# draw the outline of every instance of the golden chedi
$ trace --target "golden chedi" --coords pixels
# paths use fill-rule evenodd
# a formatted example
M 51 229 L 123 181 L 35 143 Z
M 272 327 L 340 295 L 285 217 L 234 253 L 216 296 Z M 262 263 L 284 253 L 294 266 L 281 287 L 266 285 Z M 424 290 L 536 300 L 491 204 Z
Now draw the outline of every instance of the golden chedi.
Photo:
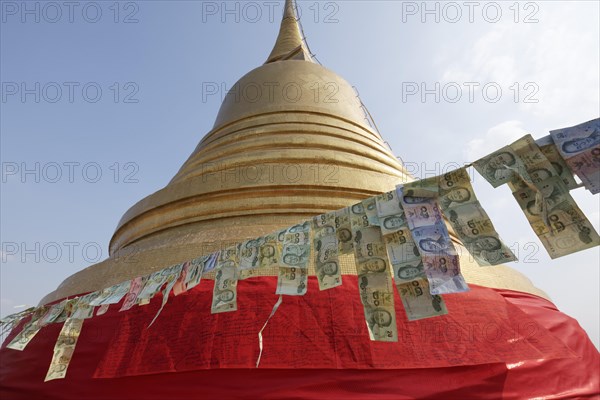
M 364 108 L 351 85 L 332 71 L 314 62 L 302 38 L 292 2 L 288 0 L 277 41 L 265 64 L 243 76 L 227 95 L 221 107 L 212 130 L 206 134 L 176 175 L 166 187 L 143 199 L 128 210 L 121 219 L 110 242 L 109 258 L 71 276 L 43 299 L 42 303 L 99 289 L 182 262 L 242 240 L 263 235 L 324 213 L 351 205 L 376 194 L 394 189 L 396 185 L 412 179 L 367 120 Z M 482 268 L 469 259 L 467 251 L 454 239 L 460 254 L 462 272 L 468 282 L 490 287 L 511 289 L 545 296 L 527 278 L 513 269 L 503 266 Z M 341 259 L 344 274 L 356 274 L 352 256 Z M 276 275 L 275 271 L 266 270 L 261 273 Z

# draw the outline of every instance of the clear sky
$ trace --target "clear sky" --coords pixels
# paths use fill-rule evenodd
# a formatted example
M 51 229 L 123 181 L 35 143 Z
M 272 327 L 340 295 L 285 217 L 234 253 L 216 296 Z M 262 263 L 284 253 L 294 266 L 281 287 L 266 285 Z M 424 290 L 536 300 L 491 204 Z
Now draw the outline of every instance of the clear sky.
M 225 90 L 210 94 L 206 88 L 230 88 L 242 75 L 263 63 L 272 48 L 279 26 L 283 3 L 266 1 L 166 1 L 26 2 L 0 1 L 1 158 L 2 162 L 0 304 L 1 315 L 12 313 L 19 304 L 35 304 L 69 275 L 106 257 L 108 242 L 121 215 L 135 202 L 165 186 L 213 124 Z M 304 30 L 311 49 L 321 63 L 354 84 L 384 138 L 417 178 L 443 173 L 484 155 L 530 132 L 537 139 L 549 131 L 597 118 L 600 112 L 599 3 L 594 1 L 479 2 L 299 1 Z M 477 174 L 473 187 L 505 242 L 517 252 L 520 260 L 510 264 L 547 292 L 561 310 L 577 319 L 599 347 L 599 247 L 551 261 L 506 186 L 494 190 Z M 599 229 L 599 199 L 580 188 L 572 194 L 595 227 Z

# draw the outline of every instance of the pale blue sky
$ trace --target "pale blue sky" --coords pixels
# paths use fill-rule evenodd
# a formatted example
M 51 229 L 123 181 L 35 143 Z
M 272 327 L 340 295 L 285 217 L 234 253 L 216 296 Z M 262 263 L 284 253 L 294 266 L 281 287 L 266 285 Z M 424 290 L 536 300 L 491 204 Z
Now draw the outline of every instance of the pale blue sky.
M 69 275 L 107 256 L 107 244 L 121 215 L 137 201 L 166 185 L 213 123 L 220 104 L 220 95 L 202 96 L 203 83 L 232 86 L 239 77 L 263 63 L 271 49 L 279 27 L 280 4 L 273 2 L 225 2 L 233 13 L 223 13 L 223 2 L 177 1 L 81 2 L 71 11 L 62 5 L 60 11 L 48 2 L 1 2 L 0 32 L 2 97 L 0 119 L 3 174 L 1 197 L 1 240 L 4 253 L 0 273 L 0 314 L 12 313 L 16 304 L 34 304 Z M 440 173 L 484 155 L 528 132 L 538 139 L 552 129 L 569 126 L 598 117 L 600 107 L 599 2 L 477 2 L 470 11 L 462 3 L 427 2 L 428 14 L 421 2 L 379 1 L 299 1 L 303 26 L 311 49 L 321 62 L 354 85 L 376 121 L 383 137 L 417 175 Z M 509 265 L 524 273 L 551 296 L 560 309 L 577 319 L 599 346 L 599 248 L 552 261 L 547 256 L 506 187 L 494 190 L 477 175 L 473 186 L 506 243 L 518 250 L 521 261 Z M 573 194 L 598 230 L 599 200 L 580 188 Z M 409 87 L 434 89 L 438 81 L 440 98 L 437 103 L 434 95 L 409 95 Z M 39 183 L 34 174 L 23 174 L 23 168 L 34 169 L 39 162 Z M 464 97 L 452 103 L 458 86 Z M 37 248 L 40 259 L 23 251 Z M 35 83 L 40 83 L 39 102 L 35 99 Z M 97 102 L 93 102 L 98 87 L 103 91 Z M 503 93 L 492 103 L 497 86 Z M 22 98 L 22 88 L 34 91 Z M 469 85 L 476 88 L 470 101 Z M 486 84 L 488 100 L 480 89 Z M 69 164 L 74 174 L 69 182 Z M 278 15 L 269 19 L 270 9 Z M 69 99 L 69 85 L 75 90 Z M 57 98 L 56 86 L 63 91 Z

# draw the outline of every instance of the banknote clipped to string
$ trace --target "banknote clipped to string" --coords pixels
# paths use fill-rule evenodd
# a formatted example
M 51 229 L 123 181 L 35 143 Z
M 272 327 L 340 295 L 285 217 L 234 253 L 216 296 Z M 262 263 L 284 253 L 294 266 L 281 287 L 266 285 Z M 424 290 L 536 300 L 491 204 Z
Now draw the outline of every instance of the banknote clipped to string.
M 565 128 L 551 131 L 550 133 L 558 151 L 572 171 L 581 179 L 585 186 L 591 193 L 596 194 L 600 193 L 600 118 L 568 128 Z
M 282 232 L 278 237 L 278 241 L 282 243 L 279 264 L 278 278 L 276 294 L 300 296 L 306 294 L 308 282 L 308 265 L 310 261 L 312 248 L 310 241 L 311 222 L 307 221 L 300 224 L 295 225 Z
M 240 245 L 233 245 L 221 251 L 217 260 L 215 269 L 216 273 L 214 282 L 211 312 L 213 314 L 225 312 L 237 311 L 237 286 L 239 273 L 238 272 Z
M 426 181 L 419 181 L 413 184 L 401 185 L 397 187 L 397 193 L 405 214 L 410 233 L 423 262 L 424 270 L 430 286 L 430 293 L 434 295 L 464 292 L 470 290 L 460 271 L 459 256 L 450 238 L 449 233 L 443 220 L 435 194 L 437 187 L 436 181 L 431 179 Z
M 379 227 L 375 226 L 362 226 L 354 224 L 355 239 L 354 250 L 358 279 L 359 292 L 365 315 L 365 319 L 371 340 L 393 342 L 398 340 L 395 305 L 391 271 L 387 256 L 386 248 Z M 360 209 L 355 206 L 355 213 Z
M 494 187 L 507 183 L 520 207 L 534 231 L 544 246 L 551 258 L 557 258 L 596 246 L 600 245 L 600 238 L 594 228 L 569 193 L 569 186 L 573 184 L 566 176 L 565 171 L 554 166 L 529 134 L 513 143 L 475 162 L 474 167 Z
M 328 213 L 314 217 L 312 221 L 313 227 L 313 247 L 316 273 L 320 290 L 330 289 L 342 285 L 342 277 L 339 259 L 339 243 L 335 227 L 336 213 Z
M 404 307 L 407 319 L 411 321 L 443 315 L 448 313 L 444 300 L 440 295 L 431 295 L 428 281 L 424 270 L 423 261 L 418 248 L 413 239 L 406 220 L 405 215 L 396 190 L 376 196 L 377 212 L 389 262 L 392 268 L 394 281 Z

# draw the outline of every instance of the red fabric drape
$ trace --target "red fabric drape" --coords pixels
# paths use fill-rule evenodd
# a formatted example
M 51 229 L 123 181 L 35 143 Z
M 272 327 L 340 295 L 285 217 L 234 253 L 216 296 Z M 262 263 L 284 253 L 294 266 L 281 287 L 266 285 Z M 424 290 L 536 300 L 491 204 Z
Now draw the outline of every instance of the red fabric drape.
M 146 329 L 162 302 L 159 294 L 149 305 L 120 313 L 116 304 L 106 314 L 85 321 L 66 379 L 44 383 L 54 344 L 62 324 L 53 324 L 43 329 L 22 353 L 2 347 L 0 351 L 0 398 L 146 399 L 211 398 L 390 398 L 570 398 L 598 396 L 600 356 L 576 321 L 561 313 L 547 300 L 525 293 L 471 286 L 471 292 L 444 296 L 450 315 L 408 323 L 398 296 L 396 300 L 399 340 L 396 344 L 369 341 L 355 276 L 344 276 L 344 286 L 321 292 L 313 276 L 309 281 L 309 294 L 301 297 L 286 297 L 264 332 L 264 349 L 259 369 L 255 365 L 259 350 L 257 334 L 277 299 L 275 277 L 254 278 L 238 283 L 238 312 L 210 315 L 212 281 L 205 281 L 191 291 L 176 297 L 172 296 L 154 325 Z

